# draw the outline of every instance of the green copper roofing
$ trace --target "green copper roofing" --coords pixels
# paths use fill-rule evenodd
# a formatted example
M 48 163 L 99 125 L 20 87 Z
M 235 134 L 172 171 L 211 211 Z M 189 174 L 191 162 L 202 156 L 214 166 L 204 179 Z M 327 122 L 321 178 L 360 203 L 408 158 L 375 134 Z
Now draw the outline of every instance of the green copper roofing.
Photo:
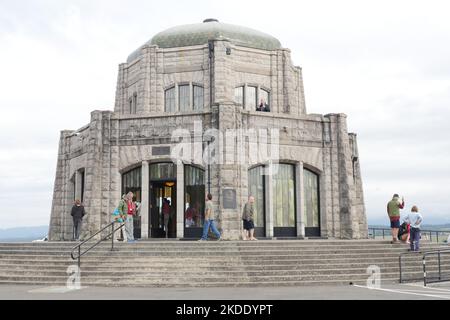
M 274 50 L 281 47 L 280 42 L 275 38 L 262 32 L 248 28 L 219 22 L 214 19 L 207 19 L 202 23 L 183 25 L 170 28 L 155 35 L 147 44 L 156 45 L 162 48 L 171 48 L 206 44 L 211 39 L 228 39 L 233 43 L 241 46 L 266 50 Z M 140 53 L 138 49 L 129 56 L 128 62 L 138 57 Z

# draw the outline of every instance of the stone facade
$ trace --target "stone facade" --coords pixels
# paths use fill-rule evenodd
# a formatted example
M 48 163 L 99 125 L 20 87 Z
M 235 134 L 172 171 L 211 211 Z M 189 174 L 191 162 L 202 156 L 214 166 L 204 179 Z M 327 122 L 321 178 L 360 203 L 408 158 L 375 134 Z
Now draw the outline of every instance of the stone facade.
M 72 236 L 72 224 L 70 210 L 74 199 L 82 195 L 87 214 L 83 226 L 84 235 L 91 234 L 110 222 L 110 216 L 119 201 L 122 191 L 121 175 L 136 166 L 142 166 L 142 237 L 147 238 L 149 202 L 148 166 L 152 163 L 171 160 L 169 154 L 153 155 L 152 146 L 166 146 L 173 149 L 177 142 L 172 140 L 172 133 L 177 129 L 186 129 L 194 135 L 197 124 L 202 123 L 200 130 L 217 129 L 222 132 L 233 129 L 278 129 L 280 142 L 279 154 L 281 163 L 290 163 L 295 166 L 296 232 L 298 237 L 305 237 L 303 194 L 303 167 L 318 174 L 320 195 L 320 236 L 332 238 L 367 238 L 367 226 L 356 136 L 347 132 L 346 118 L 344 114 L 319 115 L 306 113 L 301 67 L 292 65 L 289 49 L 266 50 L 238 45 L 228 39 L 211 39 L 205 44 L 162 49 L 159 45 L 146 44 L 140 48 L 119 67 L 114 111 L 93 111 L 88 125 L 76 131 L 61 131 L 49 234 L 50 240 L 69 240 Z M 210 185 L 219 225 L 225 239 L 238 239 L 242 230 L 240 216 L 248 194 L 247 174 L 250 164 L 223 163 L 207 165 L 198 163 L 210 178 Z M 165 112 L 165 89 L 175 87 L 175 102 L 178 98 L 178 85 L 189 85 L 190 93 L 194 84 L 203 87 L 203 104 L 202 110 L 192 110 L 192 99 L 190 99 L 190 111 Z M 268 91 L 271 113 L 250 110 L 235 100 L 235 88 L 251 86 Z M 179 163 L 176 167 L 177 187 L 177 237 L 184 238 L 183 178 L 183 165 Z M 265 236 L 273 237 L 273 212 L 272 177 L 265 176 Z M 224 209 L 222 196 L 225 189 L 235 190 L 237 198 L 237 209 Z M 245 140 L 240 145 L 231 144 L 236 155 L 242 150 L 249 153 L 251 140 Z M 185 159 L 186 164 L 195 160 Z

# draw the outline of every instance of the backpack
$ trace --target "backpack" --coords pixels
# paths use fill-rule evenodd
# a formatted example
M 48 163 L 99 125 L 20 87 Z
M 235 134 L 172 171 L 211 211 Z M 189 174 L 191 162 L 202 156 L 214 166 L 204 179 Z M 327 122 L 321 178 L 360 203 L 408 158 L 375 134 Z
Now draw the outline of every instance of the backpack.
M 113 217 L 116 222 L 122 223 L 123 221 L 124 220 L 120 217 L 119 213 L 119 209 L 117 208 L 116 207 L 112 214 Z
M 399 228 L 398 235 L 398 239 L 401 239 L 401 236 L 408 232 L 407 229 L 407 223 L 405 222 L 401 224 Z

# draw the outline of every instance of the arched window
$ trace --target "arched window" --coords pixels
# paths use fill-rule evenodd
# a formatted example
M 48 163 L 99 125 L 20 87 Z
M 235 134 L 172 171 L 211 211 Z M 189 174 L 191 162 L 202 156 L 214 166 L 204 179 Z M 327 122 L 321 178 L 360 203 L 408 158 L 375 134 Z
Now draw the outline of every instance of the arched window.
M 273 176 L 273 202 L 274 224 L 274 235 L 283 235 L 296 236 L 296 219 L 295 196 L 295 191 L 296 187 L 295 182 L 295 167 L 291 164 L 278 164 L 278 171 Z
M 134 200 L 137 201 L 141 202 L 141 188 L 142 184 L 141 177 L 141 167 L 138 167 L 127 172 L 122 175 L 122 194 L 124 194 L 130 192 L 130 191 L 134 193 Z
M 257 104 L 257 100 L 256 102 L 257 96 L 256 91 L 257 93 L 257 87 L 251 86 L 247 86 L 246 95 L 245 93 L 246 101 L 246 109 L 248 110 L 252 110 L 252 111 L 256 110 Z
M 264 170 L 264 166 L 258 166 L 253 168 L 248 171 L 248 195 L 255 198 L 255 212 L 254 216 L 255 234 L 258 236 L 264 236 L 265 230 L 264 231 L 265 225 L 265 183 L 264 179 L 265 177 L 263 174 Z
M 269 91 L 268 91 L 264 89 L 260 89 L 260 103 L 262 99 L 263 101 L 264 99 L 264 102 L 268 105 L 270 105 L 269 95 Z
M 197 85 L 193 85 L 193 109 L 196 110 L 200 110 L 204 108 L 204 92 L 203 87 Z
M 244 86 L 238 86 L 240 87 L 236 87 L 234 92 L 235 98 L 235 102 L 238 104 L 242 105 L 243 108 L 245 108 L 244 99 Z
M 179 85 L 178 88 L 179 111 L 189 111 L 190 109 L 190 99 L 189 84 L 185 84 L 183 85 Z
M 196 228 L 202 228 L 204 221 L 205 186 L 205 173 L 203 169 L 189 165 L 185 165 L 184 170 L 184 182 L 185 186 L 184 193 L 184 224 L 186 229 L 194 230 Z M 196 230 L 199 236 L 202 230 Z M 186 230 L 185 235 L 186 237 Z
M 168 112 L 175 112 L 176 110 L 175 91 L 175 87 L 172 87 L 166 90 L 165 91 L 165 111 Z
M 304 198 L 303 202 L 305 215 L 304 219 L 305 223 L 305 233 L 310 228 L 314 228 L 317 230 L 309 230 L 312 231 L 318 231 L 318 228 L 320 228 L 320 205 L 319 196 L 320 192 L 319 187 L 319 176 L 315 173 L 305 168 L 303 171 Z M 317 234 L 318 237 L 321 234 Z
M 134 114 L 138 113 L 137 112 L 137 93 L 134 93 L 133 96 L 132 111 L 131 113 Z

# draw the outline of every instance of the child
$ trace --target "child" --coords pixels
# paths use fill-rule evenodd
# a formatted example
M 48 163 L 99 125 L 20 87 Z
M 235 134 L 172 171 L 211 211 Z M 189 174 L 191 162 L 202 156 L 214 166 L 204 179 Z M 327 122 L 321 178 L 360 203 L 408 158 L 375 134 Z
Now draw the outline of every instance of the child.
M 417 206 L 413 206 L 410 213 L 404 218 L 404 222 L 406 222 L 410 224 L 410 243 L 411 251 L 419 251 L 420 231 L 420 226 L 423 220 L 422 215 L 418 213 L 418 208 Z

